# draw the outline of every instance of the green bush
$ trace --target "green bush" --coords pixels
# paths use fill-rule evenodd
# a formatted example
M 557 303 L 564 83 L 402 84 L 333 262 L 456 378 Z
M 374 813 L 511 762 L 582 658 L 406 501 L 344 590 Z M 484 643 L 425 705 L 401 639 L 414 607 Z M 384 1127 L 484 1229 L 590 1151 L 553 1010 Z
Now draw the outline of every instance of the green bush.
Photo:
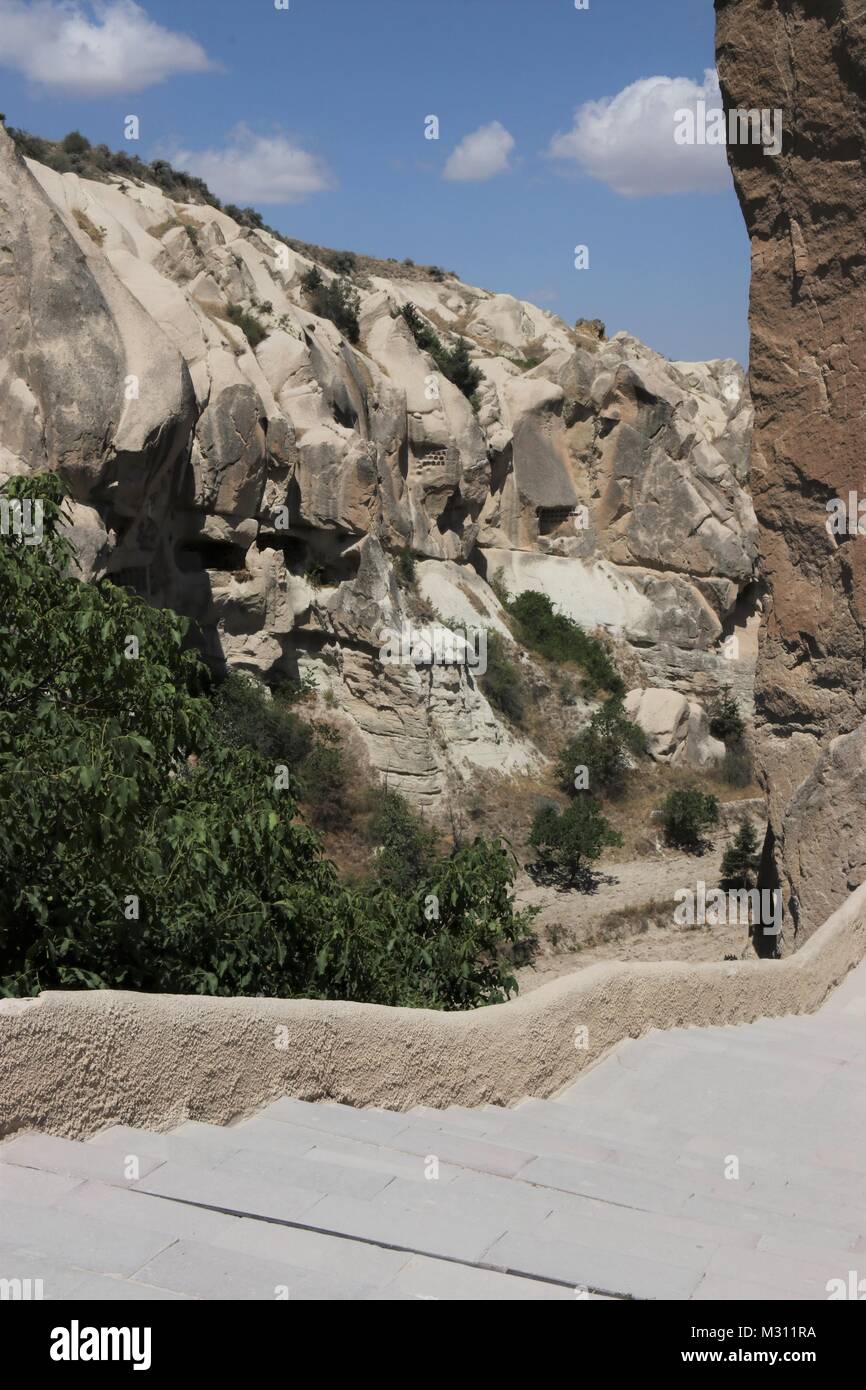
M 745 723 L 740 712 L 739 705 L 729 686 L 723 686 L 719 694 L 708 708 L 709 728 L 712 735 L 727 745 L 737 744 L 742 740 L 745 729 Z
M 293 777 L 286 788 L 274 776 L 274 753 L 293 754 L 297 730 L 283 722 L 254 734 L 249 694 L 223 685 L 211 696 L 209 674 L 190 648 L 186 621 L 108 582 L 90 586 L 69 576 L 75 552 L 61 533 L 62 489 L 56 475 L 12 479 L 5 496 L 42 500 L 44 537 L 36 546 L 11 534 L 0 537 L 0 991 L 2 995 L 32 995 L 49 988 L 118 988 L 156 992 L 328 998 L 445 1008 L 470 1007 L 502 999 L 514 988 L 505 952 L 530 933 L 530 916 L 517 910 L 510 892 L 517 866 L 502 843 L 480 841 L 451 858 L 423 864 L 425 880 L 409 898 L 385 884 L 366 891 L 347 889 L 322 854 L 319 836 L 301 820 Z M 322 816 L 347 793 L 335 745 L 321 731 L 299 774 Z
M 481 678 L 482 689 L 492 705 L 516 725 L 522 725 L 525 713 L 523 687 L 518 668 L 508 655 L 506 644 L 500 633 L 491 628 L 487 633 L 487 657 L 486 672 Z
M 231 322 L 242 330 L 247 338 L 251 348 L 255 349 L 268 335 L 269 330 L 253 313 L 246 311 L 233 304 L 228 306 L 226 316 Z
M 471 402 L 483 380 L 483 373 L 471 360 L 468 341 L 460 337 L 448 356 L 445 375 Z
M 751 821 L 745 817 L 741 820 L 736 836 L 726 849 L 723 856 L 721 868 L 721 880 L 727 887 L 750 889 L 755 886 L 760 862 L 757 834 Z
M 392 889 L 399 895 L 407 896 L 417 890 L 433 870 L 436 859 L 437 835 L 410 806 L 403 796 L 391 790 L 387 790 L 383 793 L 375 793 L 376 809 L 368 827 L 368 835 L 379 848 L 375 863 L 374 876 L 379 883 Z
M 377 962 L 385 954 L 394 986 L 380 984 L 376 996 L 367 987 L 365 997 L 376 997 L 377 1002 L 451 1009 L 464 1009 L 502 1001 L 518 989 L 509 964 L 509 957 L 532 938 L 531 923 L 537 909 L 517 911 L 510 891 L 518 867 L 513 855 L 500 841 L 488 842 L 480 838 L 445 858 L 439 858 L 414 894 L 404 901 L 390 889 L 375 890 L 367 900 L 358 930 L 342 937 L 332 933 L 329 949 L 346 951 L 364 972 L 369 971 L 368 957 Z M 372 936 L 372 951 L 364 944 L 363 934 Z M 358 991 L 345 997 L 359 997 Z
M 60 144 L 64 152 L 69 155 L 79 155 L 84 154 L 91 149 L 90 142 L 79 131 L 75 130 L 68 133 Z
M 398 580 L 405 587 L 410 588 L 416 583 L 416 567 L 415 558 L 410 547 L 406 546 L 391 551 L 392 564 Z
M 718 823 L 719 815 L 718 801 L 715 796 L 690 788 L 670 792 L 660 807 L 660 815 L 668 842 L 677 848 L 696 853 L 702 851 L 706 846 L 705 831 Z
M 356 271 L 358 262 L 355 254 L 348 251 L 332 251 L 324 254 L 323 259 L 328 268 L 340 275 L 350 275 Z
M 226 746 L 253 749 L 269 762 L 295 768 L 301 764 L 312 748 L 313 740 L 312 729 L 289 707 L 301 692 L 300 688 L 277 692 L 269 699 L 259 682 L 242 672 L 230 671 L 216 688 L 212 701 L 215 730 Z
M 580 665 L 584 671 L 584 690 L 592 695 L 603 689 L 615 696 L 625 694 L 625 684 L 616 669 L 604 644 L 596 638 L 587 634 L 576 622 L 564 615 L 556 612 L 548 595 L 529 589 L 507 603 L 508 611 L 517 623 L 517 634 L 523 645 L 554 661 L 560 662 L 569 661 Z
M 315 745 L 305 758 L 300 774 L 301 795 L 313 824 L 319 829 L 332 830 L 346 827 L 351 817 L 350 805 L 352 789 L 340 734 L 327 726 L 318 728 Z
M 352 344 L 357 344 L 360 338 L 360 328 L 358 316 L 360 305 L 360 297 L 357 290 L 344 278 L 326 281 L 315 265 L 301 280 L 312 313 L 320 317 L 330 319 Z
M 440 372 L 471 401 L 483 379 L 483 372 L 472 363 L 467 341 L 460 337 L 453 348 L 447 347 L 426 319 L 421 316 L 413 303 L 407 302 L 401 309 L 402 315 L 410 329 L 419 349 L 430 354 Z
M 504 567 L 500 567 L 488 578 L 487 582 L 501 606 L 507 611 L 511 598 L 507 588 Z
M 727 747 L 724 759 L 720 770 L 720 774 L 724 782 L 733 787 L 740 788 L 752 785 L 754 778 L 754 767 L 751 753 L 744 742 L 740 742 Z
M 568 740 L 558 758 L 556 768 L 557 780 L 562 789 L 572 794 L 581 789 L 575 787 L 576 769 L 586 767 L 588 788 L 595 794 L 600 791 L 615 795 L 623 789 L 632 766 L 633 757 L 646 753 L 646 736 L 641 727 L 629 720 L 620 700 L 610 699 L 595 712 L 586 728 Z
M 537 878 L 570 886 L 580 883 L 589 886 L 590 875 L 588 865 L 599 858 L 605 846 L 621 845 L 622 840 L 603 815 L 599 805 L 592 797 L 582 796 L 562 811 L 549 804 L 540 808 L 534 818 L 530 835 L 530 844 L 539 851 L 539 858 L 533 869 Z

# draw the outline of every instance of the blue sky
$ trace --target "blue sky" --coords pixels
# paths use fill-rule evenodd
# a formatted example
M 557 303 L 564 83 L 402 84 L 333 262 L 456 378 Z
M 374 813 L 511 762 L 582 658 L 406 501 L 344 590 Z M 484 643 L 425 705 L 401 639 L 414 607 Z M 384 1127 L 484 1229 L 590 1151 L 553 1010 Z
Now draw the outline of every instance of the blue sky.
M 590 0 L 586 11 L 567 0 L 293 0 L 284 11 L 268 0 L 105 0 L 98 4 L 37 0 L 0 0 L 0 71 L 7 122 L 53 138 L 77 127 L 92 140 L 150 157 L 179 154 L 227 200 L 256 205 L 269 223 L 305 241 L 442 265 L 472 283 L 534 300 L 566 317 L 602 318 L 611 332 L 624 327 L 672 358 L 736 357 L 745 363 L 747 352 L 748 243 L 731 181 L 717 151 L 672 151 L 668 105 L 705 92 L 705 71 L 713 66 L 713 0 Z M 140 117 L 141 139 L 124 143 L 124 117 Z M 688 84 L 649 89 L 645 78 L 688 78 Z M 589 270 L 574 269 L 574 246 L 589 247 Z M 425 140 L 425 117 L 439 119 L 439 140 Z M 613 105 L 586 108 L 642 82 Z

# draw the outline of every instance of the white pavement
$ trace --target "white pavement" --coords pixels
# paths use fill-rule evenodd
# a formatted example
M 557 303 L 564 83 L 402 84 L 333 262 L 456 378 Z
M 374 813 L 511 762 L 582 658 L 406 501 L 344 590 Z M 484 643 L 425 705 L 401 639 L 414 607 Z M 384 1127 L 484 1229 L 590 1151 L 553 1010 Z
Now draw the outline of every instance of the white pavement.
M 244 1123 L 224 1128 L 189 1121 L 167 1135 L 115 1126 L 83 1144 L 33 1133 L 0 1143 L 0 1280 L 41 1280 L 45 1299 L 574 1299 L 577 1295 L 661 1299 L 827 1299 L 829 1281 L 866 1277 L 866 962 L 854 971 L 817 1014 L 729 1027 L 656 1031 L 622 1044 L 554 1101 L 527 1100 L 512 1109 L 419 1108 L 403 1113 L 281 1099 Z M 6 1298 L 20 1291 L 14 1283 L 0 1289 Z

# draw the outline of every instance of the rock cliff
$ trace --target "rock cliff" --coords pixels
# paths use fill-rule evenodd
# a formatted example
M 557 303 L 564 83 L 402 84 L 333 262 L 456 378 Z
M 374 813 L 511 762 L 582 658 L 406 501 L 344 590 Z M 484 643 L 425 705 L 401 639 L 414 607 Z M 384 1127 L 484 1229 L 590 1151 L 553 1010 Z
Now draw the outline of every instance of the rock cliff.
M 769 800 L 770 827 L 764 860 L 766 881 L 782 885 L 786 911 L 786 947 L 806 938 L 866 875 L 866 689 L 864 685 L 864 633 L 866 629 L 866 541 L 857 529 L 856 500 L 852 528 L 834 535 L 828 528 L 828 503 L 866 495 L 863 433 L 866 414 L 866 237 L 866 10 L 859 0 L 716 0 L 718 64 L 726 107 L 782 110 L 784 135 L 780 158 L 743 144 L 729 147 L 730 161 L 752 245 L 750 386 L 755 408 L 752 488 L 760 529 L 763 576 L 769 588 L 756 691 L 760 765 Z
M 112 175 L 100 182 L 24 160 L 0 127 L 0 477 L 47 467 L 62 470 L 72 490 L 74 527 L 88 580 L 107 574 L 198 621 L 209 656 L 270 678 L 310 671 L 328 705 L 353 722 L 376 769 L 420 804 L 436 805 L 451 777 L 477 766 L 507 771 L 536 766 L 539 751 L 504 727 L 465 662 L 382 664 L 382 633 L 417 617 L 419 603 L 443 623 L 506 628 L 489 580 L 500 570 L 511 592 L 541 588 L 568 615 L 632 648 L 640 688 L 666 688 L 697 704 L 725 679 L 751 697 L 757 529 L 746 482 L 752 405 L 735 362 L 671 363 L 623 332 L 608 339 L 599 323 L 568 324 L 533 305 L 406 265 L 348 259 L 360 330 L 347 337 L 330 318 L 314 314 L 307 277 L 315 262 L 266 230 L 240 224 L 209 203 L 175 203 L 152 183 Z M 401 310 L 408 302 L 447 349 L 464 339 L 482 379 L 472 402 L 438 367 Z M 417 577 L 411 593 L 398 560 L 413 555 Z M 318 269 L 327 287 L 337 278 L 322 255 Z

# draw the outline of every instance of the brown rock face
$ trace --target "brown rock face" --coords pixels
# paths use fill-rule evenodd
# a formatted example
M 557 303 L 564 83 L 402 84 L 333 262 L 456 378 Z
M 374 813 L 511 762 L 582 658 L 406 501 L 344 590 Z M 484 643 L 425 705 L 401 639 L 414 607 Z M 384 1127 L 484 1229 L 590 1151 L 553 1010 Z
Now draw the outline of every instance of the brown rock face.
M 756 693 L 760 762 L 769 800 L 770 826 L 764 871 L 778 874 L 785 898 L 785 948 L 801 943 L 866 875 L 866 791 L 864 787 L 864 632 L 866 628 L 866 515 L 859 535 L 856 515 L 849 518 L 852 533 L 831 534 L 827 506 L 834 498 L 866 497 L 866 9 L 861 0 L 716 0 L 718 68 L 726 108 L 782 110 L 782 155 L 766 155 L 760 146 L 729 145 L 729 158 L 752 245 L 750 386 L 756 414 L 752 454 L 752 490 L 760 528 L 764 575 L 769 586 Z

